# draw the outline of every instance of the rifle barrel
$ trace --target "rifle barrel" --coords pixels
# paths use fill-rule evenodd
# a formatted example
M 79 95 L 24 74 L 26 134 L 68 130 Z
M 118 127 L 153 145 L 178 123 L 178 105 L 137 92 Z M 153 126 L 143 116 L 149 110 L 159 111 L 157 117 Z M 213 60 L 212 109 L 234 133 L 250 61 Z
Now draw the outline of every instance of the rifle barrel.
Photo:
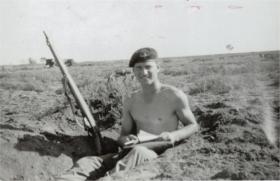
M 62 73 L 65 76 L 69 83 L 69 86 L 77 102 L 81 109 L 83 114 L 87 119 L 88 122 L 91 127 L 91 128 L 95 128 L 97 126 L 95 121 L 91 113 L 89 108 L 84 99 L 82 95 L 74 81 L 72 77 L 69 73 L 66 67 L 58 58 L 50 42 L 46 33 L 47 32 L 43 32 L 46 38 L 46 40 L 48 47 L 49 47 L 52 54 Z
M 74 81 L 72 77 L 69 73 L 66 67 L 58 58 L 50 42 L 46 33 L 46 32 L 43 31 L 44 34 L 46 39 L 47 45 L 49 48 L 53 56 L 61 71 L 63 75 L 67 80 L 71 91 L 82 112 L 83 116 L 87 119 L 83 121 L 87 121 L 89 123 L 90 127 L 88 130 L 89 135 L 93 137 L 93 142 L 97 152 L 97 155 L 101 155 L 102 153 L 102 144 L 101 135 L 98 128 L 96 123 L 91 113 L 89 108 L 84 99 L 82 95 Z

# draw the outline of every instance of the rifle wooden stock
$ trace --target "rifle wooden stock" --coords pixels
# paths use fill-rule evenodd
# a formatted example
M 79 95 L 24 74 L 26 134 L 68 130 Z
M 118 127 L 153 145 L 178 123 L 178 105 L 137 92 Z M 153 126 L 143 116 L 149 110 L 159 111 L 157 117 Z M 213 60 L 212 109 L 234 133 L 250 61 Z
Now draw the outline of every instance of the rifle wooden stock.
M 53 56 L 63 75 L 67 80 L 69 84 L 69 87 L 79 107 L 80 108 L 83 115 L 83 116 L 87 119 L 83 121 L 87 121 L 90 126 L 89 130 L 92 135 L 94 139 L 94 143 L 96 148 L 97 154 L 101 154 L 102 150 L 101 143 L 101 136 L 99 130 L 95 121 L 90 111 L 90 110 L 83 97 L 74 81 L 72 77 L 69 73 L 66 67 L 58 58 L 50 42 L 46 33 L 44 32 L 43 32 L 45 36 L 47 44 Z

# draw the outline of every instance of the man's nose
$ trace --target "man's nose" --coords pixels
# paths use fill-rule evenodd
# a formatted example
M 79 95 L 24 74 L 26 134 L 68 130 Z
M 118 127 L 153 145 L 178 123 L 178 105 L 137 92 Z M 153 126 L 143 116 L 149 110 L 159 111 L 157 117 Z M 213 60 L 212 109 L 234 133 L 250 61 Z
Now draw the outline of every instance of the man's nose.
M 148 73 L 149 72 L 145 69 L 142 69 L 142 73 L 143 75 L 147 75 Z

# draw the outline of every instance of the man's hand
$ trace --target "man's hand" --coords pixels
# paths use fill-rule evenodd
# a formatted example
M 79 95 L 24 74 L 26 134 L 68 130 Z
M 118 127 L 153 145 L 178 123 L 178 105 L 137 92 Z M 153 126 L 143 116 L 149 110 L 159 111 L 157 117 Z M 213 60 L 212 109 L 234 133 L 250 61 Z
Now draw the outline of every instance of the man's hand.
M 119 142 L 122 146 L 133 145 L 138 143 L 139 141 L 138 137 L 134 135 L 131 134 L 127 136 L 122 136 L 119 138 Z
M 173 145 L 176 141 L 176 138 L 169 132 L 164 132 L 160 134 L 160 138 L 164 141 L 170 141 Z

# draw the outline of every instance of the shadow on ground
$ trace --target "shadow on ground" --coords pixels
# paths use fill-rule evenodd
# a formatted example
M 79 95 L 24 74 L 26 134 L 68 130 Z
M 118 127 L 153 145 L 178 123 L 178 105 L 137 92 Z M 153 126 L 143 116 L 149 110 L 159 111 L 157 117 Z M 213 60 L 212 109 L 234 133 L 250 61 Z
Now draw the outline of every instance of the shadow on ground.
M 93 141 L 89 136 L 71 136 L 63 134 L 56 134 L 45 132 L 43 132 L 39 135 L 35 135 L 25 134 L 22 138 L 18 138 L 18 142 L 15 144 L 15 148 L 20 151 L 29 151 L 38 152 L 42 156 L 48 156 L 59 157 L 62 153 L 72 158 L 74 162 L 80 158 L 85 156 L 96 155 L 96 150 L 94 146 Z M 104 136 L 102 146 L 103 144 L 103 153 L 110 153 L 118 151 L 118 146 L 115 140 Z

